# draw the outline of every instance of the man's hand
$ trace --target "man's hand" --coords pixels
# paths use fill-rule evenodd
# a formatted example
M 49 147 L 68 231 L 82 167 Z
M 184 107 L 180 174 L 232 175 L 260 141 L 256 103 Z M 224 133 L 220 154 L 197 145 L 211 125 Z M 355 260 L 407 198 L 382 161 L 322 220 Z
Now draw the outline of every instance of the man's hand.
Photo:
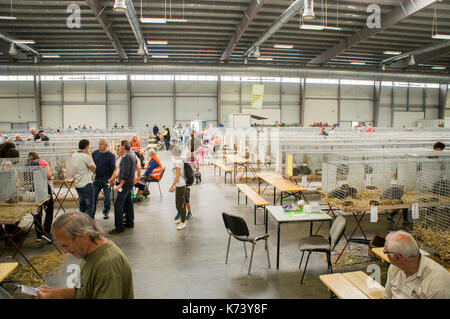
M 109 181 L 107 182 L 111 185 L 109 186 L 113 186 L 114 184 L 114 182 L 115 178 L 111 178 L 107 180 Z
M 114 189 L 117 193 L 121 188 L 121 186 L 119 185 L 114 188 Z
M 174 187 L 172 186 L 169 190 L 169 192 L 174 192 Z
M 38 287 L 38 296 L 35 298 L 40 299 L 63 299 L 62 296 L 58 293 L 58 289 L 56 289 L 46 285 L 41 285 L 43 286 Z

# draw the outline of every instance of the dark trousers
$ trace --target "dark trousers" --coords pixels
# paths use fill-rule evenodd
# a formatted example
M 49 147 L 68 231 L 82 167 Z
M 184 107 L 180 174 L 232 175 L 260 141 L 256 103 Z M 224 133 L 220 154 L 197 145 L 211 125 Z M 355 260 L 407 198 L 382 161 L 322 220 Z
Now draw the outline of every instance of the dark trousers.
M 124 185 L 121 192 L 117 192 L 117 197 L 114 203 L 114 208 L 115 228 L 118 230 L 124 230 L 123 216 L 125 213 L 126 224 L 130 226 L 134 224 L 134 210 L 132 198 L 132 189 L 133 185 Z
M 52 191 L 50 185 L 48 185 L 48 193 L 50 197 L 43 205 L 45 212 L 45 217 L 43 227 L 44 225 L 44 230 L 47 235 L 50 235 L 51 231 L 51 228 L 53 220 L 53 215 L 54 201 L 52 195 Z M 36 232 L 37 238 L 41 237 L 43 233 L 40 224 L 42 224 L 42 205 L 39 210 L 39 213 L 33 218 L 35 219 L 34 224 Z
M 136 156 L 137 157 L 138 157 L 141 163 L 141 168 L 144 169 L 145 165 L 145 159 L 143 155 L 144 154 L 139 153 L 138 151 L 134 151 L 134 152 Z
M 170 149 L 170 140 L 168 139 L 164 139 L 165 146 L 167 151 Z
M 94 200 L 93 216 L 95 216 L 96 208 L 97 208 L 98 196 L 101 190 L 103 190 L 104 196 L 104 204 L 103 213 L 104 215 L 108 215 L 110 208 L 111 204 L 110 200 L 111 196 L 111 189 L 107 180 L 94 180 L 93 184 Z
M 94 196 L 93 185 L 94 184 L 90 183 L 85 186 L 81 188 L 75 188 L 78 194 L 79 198 L 80 211 L 87 214 L 88 215 L 93 218 L 94 218 Z
M 407 221 L 408 219 L 408 209 L 406 208 L 407 209 L 402 209 L 403 217 L 404 221 Z M 396 214 L 400 212 L 400 210 L 398 210 L 393 212 L 389 215 L 393 218 Z
M 186 199 L 187 189 L 186 185 L 181 187 L 175 187 L 175 195 L 176 207 L 177 211 L 180 215 L 181 222 L 184 223 L 186 218 Z

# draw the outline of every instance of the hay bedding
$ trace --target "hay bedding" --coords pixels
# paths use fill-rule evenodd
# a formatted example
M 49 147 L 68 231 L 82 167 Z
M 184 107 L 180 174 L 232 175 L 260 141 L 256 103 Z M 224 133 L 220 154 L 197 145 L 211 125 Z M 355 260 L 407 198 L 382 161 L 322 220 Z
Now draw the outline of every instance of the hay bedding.
M 55 272 L 60 265 L 70 254 L 62 254 L 62 255 L 58 252 L 53 252 L 41 256 L 37 256 L 30 259 L 31 264 L 33 265 L 42 276 Z M 37 286 L 44 282 L 34 271 L 27 263 L 20 266 L 11 274 L 8 277 L 9 280 L 19 281 L 22 284 L 29 286 Z
M 401 200 L 387 200 L 389 199 L 380 200 L 381 192 L 380 190 L 371 190 L 364 192 L 358 192 L 356 199 L 349 196 L 344 199 L 332 198 L 328 198 L 325 196 L 321 199 L 337 207 L 345 206 L 349 211 L 353 208 L 359 209 L 369 207 L 374 203 L 370 201 L 377 201 L 379 205 L 384 206 L 396 205 L 405 204 L 436 202 L 438 200 L 442 202 L 450 202 L 450 197 L 446 197 L 438 196 L 434 194 L 426 194 L 415 191 L 405 191 L 405 192 Z
M 447 268 L 450 268 L 450 231 L 437 231 L 431 228 L 427 228 L 422 225 L 415 225 L 413 231 L 413 235 L 417 241 L 421 243 L 433 251 L 436 255 L 430 257 Z

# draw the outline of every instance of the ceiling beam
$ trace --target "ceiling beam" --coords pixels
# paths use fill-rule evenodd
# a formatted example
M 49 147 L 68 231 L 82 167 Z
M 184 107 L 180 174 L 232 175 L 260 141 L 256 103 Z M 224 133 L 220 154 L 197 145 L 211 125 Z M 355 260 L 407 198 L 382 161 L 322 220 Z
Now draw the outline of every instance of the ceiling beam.
M 247 9 L 245 10 L 241 20 L 227 46 L 220 59 L 223 62 L 228 60 L 241 37 L 247 29 L 252 20 L 255 18 L 258 12 L 262 7 L 265 1 L 266 0 L 252 0 Z
M 251 47 L 247 49 L 244 55 L 246 57 L 253 53 L 256 49 L 258 47 L 268 39 L 274 34 L 286 23 L 287 23 L 290 18 L 296 14 L 298 9 L 303 6 L 305 0 L 297 0 L 291 4 L 275 21 L 264 33 L 257 41 L 253 43 Z
M 373 28 L 365 27 L 348 38 L 342 40 L 336 45 L 309 61 L 307 65 L 321 65 L 325 64 L 349 48 L 369 38 L 391 26 L 395 25 L 437 1 L 438 0 L 406 0 L 390 12 L 387 14 L 381 16 L 381 28 Z
M 103 10 L 103 0 L 86 0 L 87 4 L 94 14 L 97 20 L 100 24 L 108 37 L 111 41 L 111 43 L 114 48 L 119 56 L 121 60 L 128 60 L 128 57 L 120 42 L 118 38 L 112 29 L 112 25 L 108 18 L 107 18 L 105 10 Z

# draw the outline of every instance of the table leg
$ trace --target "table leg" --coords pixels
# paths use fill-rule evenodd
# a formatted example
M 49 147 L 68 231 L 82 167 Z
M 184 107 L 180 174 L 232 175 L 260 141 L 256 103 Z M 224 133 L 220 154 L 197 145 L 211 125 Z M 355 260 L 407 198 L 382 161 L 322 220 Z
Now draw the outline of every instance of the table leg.
M 310 236 L 312 236 L 313 225 L 313 221 L 311 221 L 310 224 Z
M 265 232 L 267 235 L 268 231 L 268 215 L 266 206 L 264 206 L 264 212 L 265 228 Z
M 276 189 L 274 186 L 274 205 L 276 205 Z
M 280 249 L 280 224 L 278 221 L 277 226 L 277 269 L 279 269 L 279 265 Z
M 258 177 L 258 192 L 259 196 L 261 193 L 260 189 L 261 183 L 261 178 Z
M 280 194 L 280 205 L 283 205 L 283 191 L 281 191 Z

